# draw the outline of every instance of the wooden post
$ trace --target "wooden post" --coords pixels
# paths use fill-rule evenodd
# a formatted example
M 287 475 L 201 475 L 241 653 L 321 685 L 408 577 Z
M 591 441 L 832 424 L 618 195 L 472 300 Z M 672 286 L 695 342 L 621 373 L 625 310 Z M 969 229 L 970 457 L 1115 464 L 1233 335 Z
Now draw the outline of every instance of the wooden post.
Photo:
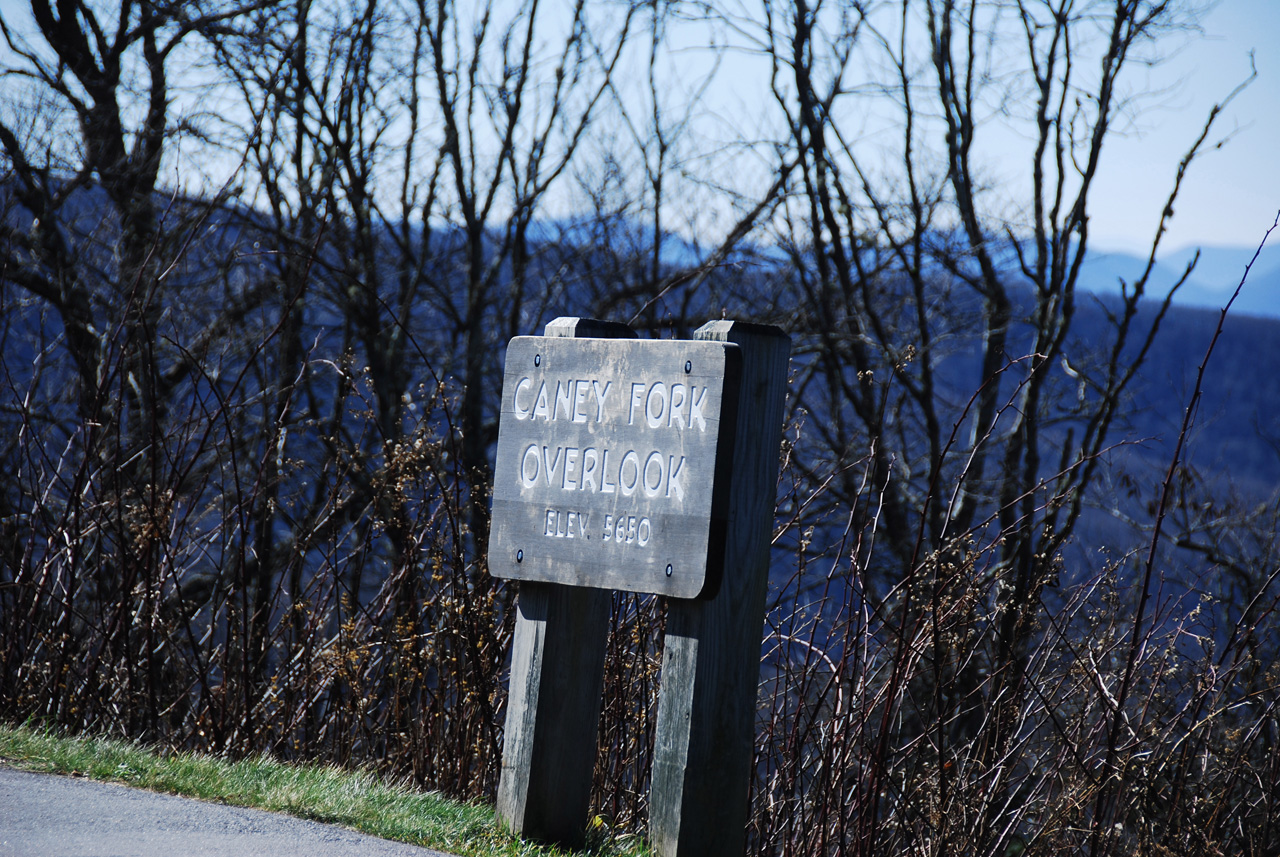
M 742 855 L 744 846 L 762 634 L 790 339 L 777 327 L 730 321 L 712 321 L 699 328 L 695 338 L 737 343 L 742 351 L 742 371 L 724 573 L 720 590 L 711 600 L 669 600 L 650 797 L 650 843 L 660 857 L 701 857 L 705 855 Z
M 522 837 L 576 846 L 584 841 L 602 692 L 603 668 L 611 595 L 608 590 L 523 581 L 518 594 L 502 765 L 497 800 L 497 815 L 510 830 Z M 589 319 L 559 318 L 546 325 L 545 337 L 635 338 L 635 333 L 626 325 Z

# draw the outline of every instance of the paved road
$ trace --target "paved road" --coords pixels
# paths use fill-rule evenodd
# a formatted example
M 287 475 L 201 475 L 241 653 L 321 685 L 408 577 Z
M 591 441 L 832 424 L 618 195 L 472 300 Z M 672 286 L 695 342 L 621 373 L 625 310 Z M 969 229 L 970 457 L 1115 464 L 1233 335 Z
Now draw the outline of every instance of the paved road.
M 307 821 L 275 813 L 228 806 L 149 792 L 124 786 L 61 776 L 17 771 L 0 766 L 0 857 L 251 857 L 443 857 L 449 857 L 440 852 L 375 838 L 338 827 Z

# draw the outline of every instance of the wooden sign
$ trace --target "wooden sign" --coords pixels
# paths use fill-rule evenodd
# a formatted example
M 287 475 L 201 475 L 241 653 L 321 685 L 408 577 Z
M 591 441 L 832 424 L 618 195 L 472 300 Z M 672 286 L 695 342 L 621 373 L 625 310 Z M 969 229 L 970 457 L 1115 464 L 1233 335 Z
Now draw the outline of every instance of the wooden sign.
M 625 324 L 561 317 L 546 325 L 546 336 L 514 338 L 508 349 L 496 465 L 489 563 L 495 576 L 519 579 L 497 815 L 517 835 L 578 847 L 584 839 L 595 756 L 612 588 L 669 595 L 650 793 L 650 843 L 658 857 L 733 857 L 744 852 L 760 654 L 790 339 L 776 327 L 720 319 L 699 327 L 693 341 L 639 341 Z
M 718 588 L 722 571 L 741 361 L 738 346 L 728 342 L 517 337 L 508 344 L 494 478 L 489 567 L 495 577 L 660 594 L 679 598 L 710 597 Z

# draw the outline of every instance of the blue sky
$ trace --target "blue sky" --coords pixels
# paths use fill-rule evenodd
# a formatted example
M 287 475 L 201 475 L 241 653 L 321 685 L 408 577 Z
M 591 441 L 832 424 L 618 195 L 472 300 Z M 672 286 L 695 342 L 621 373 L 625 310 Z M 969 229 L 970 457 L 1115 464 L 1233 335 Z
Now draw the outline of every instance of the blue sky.
M 1111 249 L 1138 250 L 1150 242 L 1162 198 L 1166 196 L 1182 152 L 1198 133 L 1210 108 L 1249 74 L 1249 52 L 1253 49 L 1258 78 L 1230 106 L 1215 125 L 1214 141 L 1231 132 L 1231 138 L 1221 149 L 1210 151 L 1192 167 L 1175 210 L 1175 218 L 1163 245 L 1171 252 L 1194 244 L 1256 246 L 1280 209 L 1280 3 L 1275 0 L 1224 0 L 1202 18 L 1203 34 L 1190 39 L 1168 62 L 1151 71 L 1152 84 L 1168 90 L 1161 105 L 1143 117 L 1136 132 L 1116 141 L 1093 207 L 1092 230 L 1098 245 Z
M 1217 122 L 1210 143 L 1230 137 L 1220 150 L 1210 146 L 1189 173 L 1163 246 L 1167 254 L 1192 246 L 1256 246 L 1280 208 L 1280 0 L 1221 0 L 1201 18 L 1202 32 L 1181 37 L 1175 34 L 1167 43 L 1173 55 L 1149 70 L 1137 69 L 1136 87 L 1160 93 L 1122 136 L 1111 141 L 1092 201 L 1091 231 L 1095 248 L 1139 252 L 1148 247 L 1181 155 L 1196 137 L 1210 108 L 1250 74 L 1249 54 L 1252 50 L 1258 78 L 1231 104 Z M 30 14 L 18 0 L 0 0 L 0 12 L 24 22 Z

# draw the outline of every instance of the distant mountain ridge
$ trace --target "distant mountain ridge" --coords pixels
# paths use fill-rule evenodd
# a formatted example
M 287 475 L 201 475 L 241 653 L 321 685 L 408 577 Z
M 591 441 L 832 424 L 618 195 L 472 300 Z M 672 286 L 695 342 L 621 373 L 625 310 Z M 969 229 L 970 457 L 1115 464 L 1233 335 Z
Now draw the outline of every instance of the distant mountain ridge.
M 1191 246 L 1160 255 L 1148 285 L 1148 294 L 1163 297 L 1182 274 L 1199 249 L 1200 257 L 1191 276 L 1175 296 L 1175 305 L 1221 310 L 1244 275 L 1246 267 L 1257 251 L 1257 247 Z M 1280 318 L 1280 241 L 1272 241 L 1261 251 L 1232 310 L 1234 314 Z M 1119 294 L 1121 279 L 1131 284 L 1146 266 L 1146 257 L 1119 251 L 1091 250 L 1082 267 L 1080 285 L 1085 289 L 1102 294 Z

